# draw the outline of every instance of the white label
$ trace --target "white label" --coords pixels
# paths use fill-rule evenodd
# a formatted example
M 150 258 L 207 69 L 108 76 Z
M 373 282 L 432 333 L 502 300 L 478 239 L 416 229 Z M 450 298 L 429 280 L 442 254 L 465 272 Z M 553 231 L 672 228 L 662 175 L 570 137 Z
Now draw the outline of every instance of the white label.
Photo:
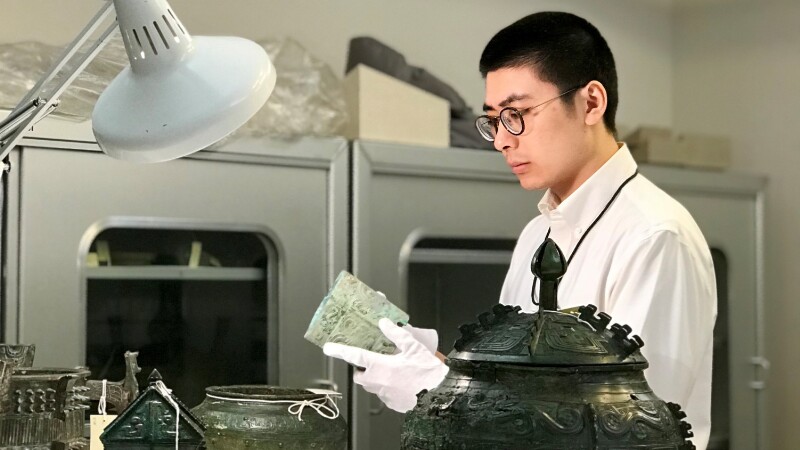
M 339 392 L 331 390 L 319 389 L 310 388 L 306 388 L 306 390 L 311 392 L 315 394 L 326 395 L 327 395 L 333 398 L 334 397 L 340 397 L 343 395 Z
M 103 450 L 104 446 L 100 440 L 100 436 L 105 429 L 118 415 L 91 415 L 90 420 L 90 450 Z

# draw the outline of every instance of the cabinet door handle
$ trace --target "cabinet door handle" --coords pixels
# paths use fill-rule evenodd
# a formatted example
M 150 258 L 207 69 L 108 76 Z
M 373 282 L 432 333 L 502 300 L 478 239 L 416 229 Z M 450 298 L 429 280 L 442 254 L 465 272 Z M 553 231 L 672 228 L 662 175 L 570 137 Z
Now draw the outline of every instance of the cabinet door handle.
M 764 372 L 768 371 L 770 367 L 770 363 L 767 359 L 762 356 L 754 356 L 750 358 L 750 363 L 759 368 Z M 758 377 L 759 379 L 750 381 L 748 384 L 751 389 L 756 390 L 761 390 L 765 389 L 765 382 L 762 377 L 760 372 Z
M 761 368 L 766 371 L 770 369 L 770 364 L 769 360 L 768 360 L 762 356 L 754 356 L 750 358 L 750 360 L 751 364 L 755 365 Z

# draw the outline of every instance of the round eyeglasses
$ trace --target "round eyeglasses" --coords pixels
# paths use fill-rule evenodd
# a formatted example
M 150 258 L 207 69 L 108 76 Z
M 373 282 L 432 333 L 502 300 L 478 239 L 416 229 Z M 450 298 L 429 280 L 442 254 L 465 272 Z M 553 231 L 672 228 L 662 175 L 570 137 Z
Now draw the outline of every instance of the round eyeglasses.
M 580 88 L 580 86 L 563 92 L 557 96 L 534 106 L 522 109 L 518 109 L 513 107 L 504 107 L 497 116 L 482 115 L 476 118 L 475 124 L 482 137 L 488 141 L 493 142 L 498 131 L 499 121 L 509 133 L 515 136 L 521 135 L 525 129 L 525 123 L 523 116 L 529 112 L 564 96 Z

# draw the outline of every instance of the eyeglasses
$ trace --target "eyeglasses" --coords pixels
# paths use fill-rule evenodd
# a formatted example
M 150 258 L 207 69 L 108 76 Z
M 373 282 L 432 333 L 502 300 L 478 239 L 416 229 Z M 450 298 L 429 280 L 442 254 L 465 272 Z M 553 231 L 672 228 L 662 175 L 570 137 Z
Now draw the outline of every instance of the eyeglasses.
M 498 131 L 499 121 L 509 133 L 515 136 L 521 135 L 525 129 L 524 115 L 533 110 L 549 103 L 579 89 L 579 86 L 563 92 L 557 96 L 534 106 L 522 109 L 511 107 L 503 108 L 497 116 L 482 115 L 475 120 L 475 124 L 482 137 L 488 141 L 493 142 Z

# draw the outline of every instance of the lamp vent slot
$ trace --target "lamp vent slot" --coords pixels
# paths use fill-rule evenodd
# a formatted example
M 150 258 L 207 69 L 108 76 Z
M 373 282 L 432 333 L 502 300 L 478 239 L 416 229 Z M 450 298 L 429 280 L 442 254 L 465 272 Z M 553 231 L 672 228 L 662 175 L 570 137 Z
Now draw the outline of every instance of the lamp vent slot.
M 134 29 L 131 30 L 131 31 L 133 35 L 138 46 L 138 50 L 143 54 L 144 47 L 143 49 L 143 47 L 140 39 L 136 30 Z
M 167 50 L 168 48 L 169 50 L 169 44 L 163 33 L 161 29 L 156 21 L 153 21 L 153 24 Z
M 171 9 L 167 9 L 167 10 L 174 21 L 181 31 L 185 36 L 186 32 L 183 28 L 180 22 L 175 16 Z
M 174 37 L 177 38 L 178 35 L 177 34 L 171 23 L 169 21 L 165 15 L 162 15 L 162 18 L 164 22 L 167 26 Z
M 149 31 L 146 26 L 143 26 L 143 29 L 152 50 L 155 55 L 159 55 L 157 50 L 150 34 Z

